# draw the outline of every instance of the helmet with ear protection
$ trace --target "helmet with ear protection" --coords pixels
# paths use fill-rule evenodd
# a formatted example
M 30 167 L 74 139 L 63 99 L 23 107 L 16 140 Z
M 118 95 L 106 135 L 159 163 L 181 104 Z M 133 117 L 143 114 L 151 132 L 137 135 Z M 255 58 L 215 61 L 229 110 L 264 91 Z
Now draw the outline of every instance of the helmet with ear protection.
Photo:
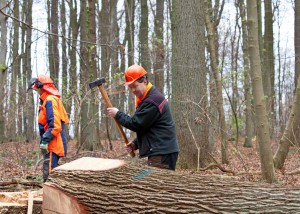
M 33 89 L 34 88 L 43 88 L 44 85 L 48 85 L 53 84 L 53 82 L 51 78 L 47 75 L 39 75 L 36 79 L 34 83 Z
M 43 83 L 41 82 L 37 79 L 35 82 L 36 87 L 38 88 L 42 88 L 43 87 Z

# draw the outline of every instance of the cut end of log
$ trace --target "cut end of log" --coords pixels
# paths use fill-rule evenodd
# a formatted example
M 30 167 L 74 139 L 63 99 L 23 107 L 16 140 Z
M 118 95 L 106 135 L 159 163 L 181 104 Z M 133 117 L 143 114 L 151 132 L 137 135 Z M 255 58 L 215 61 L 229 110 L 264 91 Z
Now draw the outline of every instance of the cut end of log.
M 50 182 L 46 182 L 43 186 L 43 214 L 62 213 L 83 214 L 88 213 L 87 208 L 83 204 L 79 202 L 77 198 L 65 192 L 61 189 L 58 188 Z M 58 173 L 61 172 L 66 173 L 70 173 L 67 171 L 95 171 L 93 172 L 102 171 L 107 171 L 122 167 L 128 163 L 122 160 L 87 157 L 83 157 L 55 168 L 54 170 Z M 50 176 L 51 179 L 51 173 Z
M 84 157 L 65 164 L 55 168 L 54 170 L 71 170 L 90 171 L 103 171 L 115 169 L 123 166 L 126 165 L 126 162 L 122 160 L 112 159 L 97 158 L 89 157 Z

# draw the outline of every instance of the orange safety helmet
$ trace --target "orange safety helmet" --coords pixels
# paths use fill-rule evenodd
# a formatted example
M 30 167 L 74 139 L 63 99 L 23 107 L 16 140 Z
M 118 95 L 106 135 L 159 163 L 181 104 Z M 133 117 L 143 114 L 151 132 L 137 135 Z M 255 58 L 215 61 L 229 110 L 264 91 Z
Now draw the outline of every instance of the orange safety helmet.
M 126 83 L 123 85 L 127 86 L 131 84 L 138 79 L 146 75 L 147 74 L 146 70 L 142 67 L 138 65 L 135 64 L 131 66 L 126 69 L 125 73 L 125 77 Z
M 31 85 L 32 89 L 42 88 L 49 93 L 56 96 L 60 97 L 60 93 L 59 92 L 55 86 L 54 83 L 50 77 L 51 76 L 41 74 L 36 78 L 32 78 L 31 81 Z

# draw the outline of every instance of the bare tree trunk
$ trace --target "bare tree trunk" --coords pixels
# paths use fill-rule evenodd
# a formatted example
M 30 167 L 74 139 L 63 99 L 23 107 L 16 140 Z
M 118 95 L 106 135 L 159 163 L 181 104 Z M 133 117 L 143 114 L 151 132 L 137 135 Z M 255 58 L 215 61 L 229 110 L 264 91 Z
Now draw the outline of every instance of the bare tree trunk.
M 88 100 L 89 98 L 87 94 L 88 89 L 89 77 L 89 72 L 87 62 L 88 64 L 88 50 L 87 43 L 82 42 L 81 44 L 80 42 L 80 57 L 81 55 L 80 64 L 80 80 L 81 86 L 80 91 L 81 91 L 80 126 L 80 138 L 79 145 L 88 150 L 92 150 L 92 148 L 90 144 L 89 143 L 91 139 L 90 138 L 90 128 L 91 124 L 89 120 L 89 105 Z M 80 18 L 80 40 L 83 41 L 87 41 L 88 37 L 87 35 L 87 31 L 89 28 L 87 25 L 87 0 L 83 0 L 85 1 L 81 1 Z
M 273 45 L 274 41 L 273 36 L 273 19 L 272 4 L 272 0 L 265 0 L 264 3 L 265 19 L 264 28 L 265 26 L 264 43 L 263 41 L 264 47 L 264 55 L 263 53 L 264 59 L 262 64 L 263 66 L 263 83 L 265 96 L 267 96 L 268 97 L 267 102 L 267 106 L 269 118 L 271 136 L 273 136 L 275 125 L 275 120 L 276 120 L 274 111 L 275 99 L 275 95 L 274 84 L 275 80 L 274 78 L 275 74 L 274 63 L 274 50 Z
M 28 93 L 24 94 L 25 98 L 27 95 L 24 111 L 24 118 L 25 122 L 24 126 L 24 130 L 26 137 L 26 141 L 30 142 L 34 139 L 35 135 L 33 135 L 33 131 L 34 123 L 36 123 L 36 121 L 34 121 L 34 114 L 35 116 L 34 107 L 34 102 L 32 94 L 33 93 L 29 94 Z M 28 86 L 27 84 L 31 78 L 32 76 L 31 62 L 32 38 L 32 29 L 30 28 L 26 28 L 26 33 L 25 52 L 24 56 L 25 58 L 25 62 L 23 62 L 25 66 L 24 72 L 25 79 L 23 88 L 24 92 L 25 92 Z M 27 13 L 26 14 L 26 23 L 31 26 L 32 24 L 32 11 L 33 1 L 29 0 L 25 2 L 27 2 L 26 9 Z
M 205 3 L 205 19 L 207 31 L 208 41 L 208 47 L 212 71 L 214 76 L 216 91 L 217 99 L 216 97 L 217 102 L 217 106 L 219 115 L 219 124 L 221 140 L 221 149 L 222 163 L 227 164 L 229 163 L 228 156 L 227 139 L 226 132 L 227 130 L 225 120 L 224 107 L 223 109 L 222 83 L 218 66 L 216 58 L 217 58 L 215 47 L 216 39 L 214 35 L 215 35 L 213 24 L 211 21 L 212 8 L 208 5 L 211 5 L 211 1 L 210 3 L 206 0 Z
M 295 11 L 294 18 L 295 16 L 294 31 L 294 37 L 295 55 L 295 74 L 294 78 L 295 86 L 295 91 L 297 90 L 297 78 L 299 77 L 300 71 L 300 60 L 299 56 L 300 52 L 300 17 L 299 19 L 300 11 L 300 3 L 299 1 L 295 1 Z M 294 142 L 296 145 L 300 146 L 300 133 L 298 130 L 295 134 L 296 139 Z M 294 123 L 294 129 L 297 130 L 295 129 L 299 130 L 300 128 L 300 121 L 298 120 L 297 119 L 298 124 L 296 123 Z M 297 92 L 293 92 L 295 93 Z
M 135 19 L 135 0 L 125 0 L 125 7 L 126 19 L 125 17 L 126 22 L 125 37 L 124 39 L 127 44 L 128 52 L 128 66 L 130 66 L 135 63 L 134 58 L 135 51 L 134 47 L 134 43 L 135 39 L 134 40 L 135 32 L 135 27 L 134 23 Z M 128 113 L 129 115 L 133 115 L 135 111 L 135 98 L 134 94 L 130 93 L 129 92 L 128 99 Z M 131 135 L 133 135 L 133 132 L 131 132 Z
M 296 0 L 295 1 L 295 12 L 294 16 L 295 20 L 294 29 L 294 36 L 295 54 L 295 73 L 294 80 L 295 88 L 297 88 L 298 78 L 300 74 L 300 2 Z
M 140 3 L 141 13 L 140 11 L 141 17 L 140 27 L 139 34 L 139 50 L 140 48 L 139 55 L 139 61 L 141 66 L 147 71 L 148 71 L 148 76 L 150 76 L 151 68 L 150 57 L 149 50 L 148 31 L 149 33 L 148 16 L 148 9 L 147 0 L 141 0 Z
M 110 30 L 110 42 L 114 51 L 111 52 L 111 57 L 110 55 L 111 61 L 111 92 L 113 92 L 112 96 L 110 96 L 111 98 L 112 105 L 120 109 L 124 110 L 124 101 L 122 104 L 122 100 L 121 100 L 123 92 L 125 88 L 123 84 L 123 75 L 120 75 L 119 64 L 119 54 L 118 50 L 119 42 L 119 30 L 117 12 L 117 0 L 113 0 L 111 1 L 110 2 L 110 21 L 111 25 Z M 117 137 L 121 137 L 117 129 L 113 120 L 110 120 L 113 129 L 111 129 L 111 135 L 115 140 Z M 112 146 L 112 144 L 110 144 L 110 149 Z
M 6 125 L 5 122 L 5 117 L 3 109 L 4 109 L 5 97 L 8 97 L 3 95 L 5 95 L 4 87 L 6 76 L 7 71 L 6 68 L 6 63 L 7 43 L 7 25 L 6 18 L 1 12 L 0 14 L 0 39 L 1 37 L 0 44 L 0 93 L 0 97 L 3 98 L 3 102 L 0 103 L 0 143 L 6 141 L 5 130 Z M 6 11 L 5 5 L 5 1 L 0 1 L 0 9 L 1 7 L 4 12 Z
M 154 56 L 155 54 L 154 61 L 154 77 L 155 81 L 154 82 L 156 89 L 160 91 L 162 93 L 164 93 L 164 62 L 165 58 L 164 41 L 163 31 L 164 29 L 164 7 L 165 1 L 163 0 L 159 0 L 161 1 L 157 1 L 156 8 L 156 13 L 154 23 L 154 31 L 155 33 L 153 45 L 154 47 Z
M 69 44 L 69 56 L 70 60 L 69 73 L 69 92 L 67 97 L 66 95 L 63 100 L 66 110 L 69 114 L 71 112 L 72 102 L 74 106 L 74 132 L 75 132 L 73 137 L 78 138 L 79 120 L 79 108 L 80 108 L 78 104 L 79 103 L 76 95 L 78 95 L 77 84 L 77 80 L 78 78 L 76 69 L 77 67 L 77 60 L 76 56 L 77 50 L 77 44 L 76 46 L 78 35 L 79 23 L 77 15 L 77 1 L 71 0 L 70 0 L 69 4 L 70 12 L 70 17 L 69 21 L 70 25 L 69 33 L 69 37 L 73 39 Z
M 281 138 L 279 143 L 279 147 L 278 147 L 274 157 L 274 162 L 275 168 L 282 169 L 284 165 L 286 158 L 287 158 L 290 146 L 294 145 L 297 139 L 296 137 L 296 133 L 299 132 L 298 126 L 297 126 L 300 122 L 300 76 L 298 76 L 298 82 L 294 99 L 294 101 L 285 130 Z
M 111 54 L 110 39 L 110 35 L 111 29 L 110 24 L 110 2 L 108 1 L 102 1 L 102 5 L 101 10 L 99 15 L 100 17 L 99 27 L 100 29 L 100 40 L 101 44 L 107 44 L 101 46 L 101 77 L 109 77 L 109 73 L 111 60 L 110 58 Z M 105 117 L 108 117 L 106 113 L 106 106 L 104 102 L 101 106 L 101 112 L 103 112 L 101 120 L 101 126 L 100 130 L 103 130 L 103 135 L 105 139 L 111 140 L 111 129 L 107 129 L 107 128 L 112 126 L 112 121 Z
M 239 4 L 239 8 L 242 22 L 242 33 L 243 35 L 242 40 L 244 68 L 244 85 L 245 107 L 245 115 L 246 119 L 245 126 L 245 141 L 243 146 L 246 147 L 251 147 L 253 146 L 252 142 L 253 130 L 252 111 L 251 102 L 252 98 L 251 93 L 250 70 L 249 68 L 250 64 L 249 59 L 248 40 L 248 36 L 246 20 L 246 14 L 244 0 L 240 0 L 238 4 Z
M 49 11 L 49 19 L 50 23 L 47 25 L 51 28 L 49 28 L 49 32 L 56 35 L 48 35 L 49 49 L 49 65 L 51 78 L 55 81 L 53 82 L 58 82 L 59 74 L 59 53 L 58 46 L 59 40 L 57 34 L 58 36 L 58 29 L 59 25 L 58 20 L 58 1 L 56 0 L 50 0 L 49 5 L 50 6 Z
M 261 168 L 263 176 L 267 182 L 271 183 L 276 181 L 276 179 L 274 167 L 270 142 L 269 127 L 264 95 L 262 80 L 261 67 L 261 63 L 259 49 L 258 37 L 257 10 L 257 6 L 256 1 L 248 0 L 247 1 L 248 32 L 249 38 L 249 48 L 250 60 L 251 76 L 256 117 L 257 131 L 261 164 Z
M 206 113 L 208 103 L 206 77 L 207 71 L 205 61 L 205 39 L 204 2 L 196 0 L 184 1 L 174 0 L 172 4 L 173 15 L 172 20 L 172 91 L 171 108 L 173 113 L 180 149 L 179 162 L 178 166 L 184 168 L 189 168 L 204 167 L 209 162 L 208 153 L 209 146 L 208 139 L 208 127 Z
M 18 135 L 17 130 L 17 122 L 19 118 L 18 116 L 17 105 L 17 96 L 16 98 L 18 87 L 18 73 L 20 69 L 20 57 L 18 52 L 19 48 L 19 29 L 20 25 L 18 21 L 14 21 L 13 24 L 13 36 L 12 57 L 12 71 L 10 89 L 9 105 L 8 116 L 8 125 L 7 123 L 8 138 L 11 142 L 16 140 Z M 19 0 L 15 0 L 17 1 L 14 1 L 14 7 L 13 14 L 15 18 L 19 19 Z
M 89 9 L 88 15 L 89 13 L 88 30 L 88 40 L 89 40 L 91 44 L 88 44 L 88 64 L 87 62 L 89 69 L 89 82 L 96 80 L 98 68 L 97 63 L 97 48 L 96 50 L 94 43 L 95 45 L 97 40 L 96 33 L 96 0 L 88 0 L 89 5 L 88 9 Z M 99 102 L 95 99 L 92 99 L 88 102 L 90 103 L 89 110 L 89 121 L 91 121 L 89 128 L 90 135 L 89 138 L 89 144 L 88 148 L 92 148 L 92 150 L 96 150 L 101 143 L 99 135 L 99 121 L 98 106 Z M 99 93 L 98 91 L 92 90 L 91 93 L 92 93 L 91 97 L 95 97 L 95 93 Z

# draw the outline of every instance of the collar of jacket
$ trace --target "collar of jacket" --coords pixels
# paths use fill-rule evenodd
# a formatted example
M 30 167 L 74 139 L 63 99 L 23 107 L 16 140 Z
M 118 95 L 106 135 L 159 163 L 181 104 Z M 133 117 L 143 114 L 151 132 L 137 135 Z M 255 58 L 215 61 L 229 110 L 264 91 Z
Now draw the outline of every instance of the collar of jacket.
M 46 91 L 44 91 L 44 92 L 41 96 L 40 94 L 40 98 L 39 96 L 40 100 L 45 101 L 48 96 L 51 95 L 51 94 Z M 54 94 L 54 96 L 55 96 L 55 95 Z
M 138 107 L 140 103 L 141 103 L 148 93 L 152 86 L 152 85 L 149 81 L 144 92 L 143 96 L 140 98 L 136 97 L 136 109 Z

